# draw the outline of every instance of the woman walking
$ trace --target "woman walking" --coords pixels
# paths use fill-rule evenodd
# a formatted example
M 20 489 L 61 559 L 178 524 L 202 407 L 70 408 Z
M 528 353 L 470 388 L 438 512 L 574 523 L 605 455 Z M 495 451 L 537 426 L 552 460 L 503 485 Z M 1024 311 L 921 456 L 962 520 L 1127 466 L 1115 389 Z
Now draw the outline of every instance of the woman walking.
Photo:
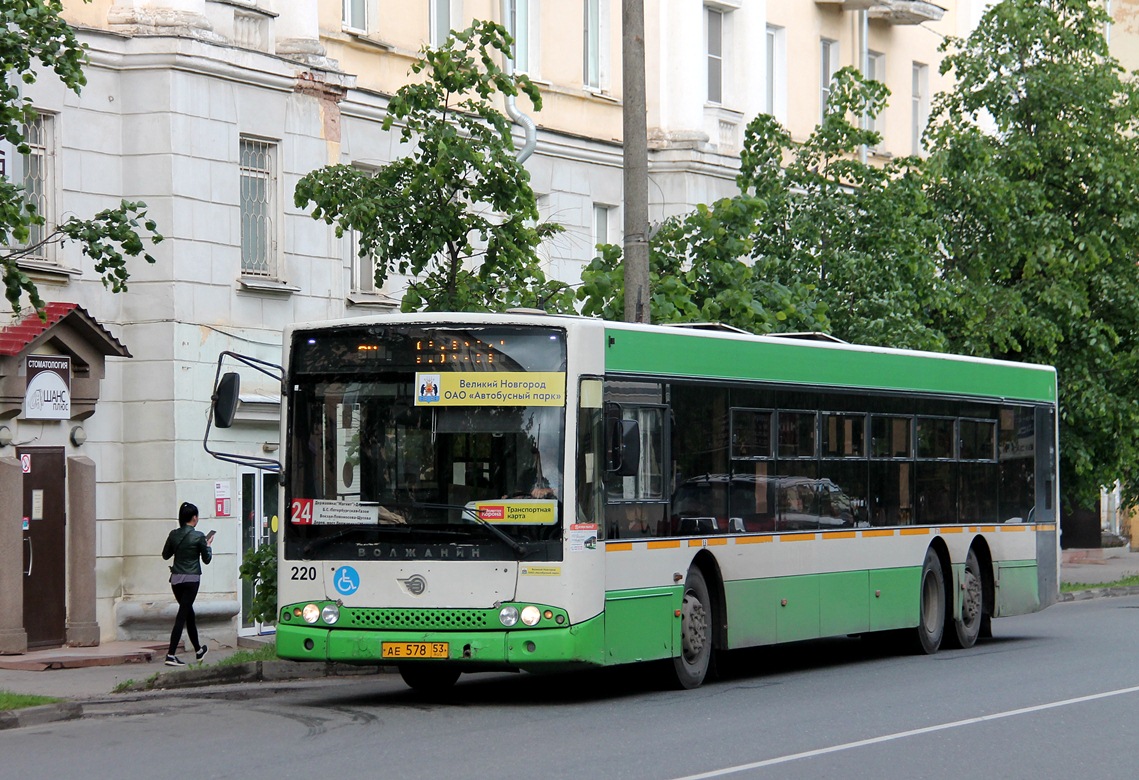
M 184 662 L 177 657 L 176 653 L 184 627 L 195 650 L 195 656 L 200 662 L 209 650 L 205 644 L 199 642 L 193 605 L 199 589 L 202 571 L 200 563 L 209 563 L 212 558 L 211 544 L 214 534 L 212 530 L 208 536 L 196 530 L 198 519 L 198 507 L 186 501 L 179 509 L 179 528 L 171 531 L 165 543 L 162 554 L 164 560 L 172 559 L 170 583 L 179 608 L 175 621 L 165 662 L 166 666 L 186 666 Z

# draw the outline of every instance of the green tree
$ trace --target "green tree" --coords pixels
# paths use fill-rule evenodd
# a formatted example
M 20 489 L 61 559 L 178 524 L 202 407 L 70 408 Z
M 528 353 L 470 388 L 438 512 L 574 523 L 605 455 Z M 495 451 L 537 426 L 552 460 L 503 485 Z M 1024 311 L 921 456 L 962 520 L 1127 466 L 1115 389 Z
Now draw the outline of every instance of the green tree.
M 511 51 L 512 39 L 500 24 L 478 20 L 469 29 L 455 33 L 439 48 L 425 47 L 411 72 L 425 78 L 401 87 L 392 98 L 383 125 L 386 130 L 398 126 L 401 140 L 412 152 L 374 172 L 343 165 L 328 166 L 305 175 L 295 189 L 295 204 L 335 227 L 338 236 L 349 230 L 358 231 L 360 256 L 375 258 L 377 286 L 393 272 L 413 277 L 401 304 L 404 310 L 498 311 L 513 306 L 540 306 L 561 310 L 572 305 L 572 295 L 563 284 L 548 280 L 541 269 L 536 249 L 543 240 L 561 229 L 557 225 L 540 223 L 536 199 L 526 170 L 515 156 L 510 120 L 495 107 L 493 96 L 526 94 L 537 111 L 542 107 L 539 91 L 526 75 L 506 75 L 495 57 Z
M 44 304 L 33 281 L 20 269 L 20 260 L 39 254 L 45 245 L 78 242 L 84 254 L 91 257 L 105 287 L 117 293 L 127 289 L 128 272 L 125 258 L 141 256 L 150 264 L 156 260 L 144 251 L 147 239 L 140 235 L 140 229 L 150 233 L 149 242 L 156 244 L 163 240 L 154 221 L 146 217 L 145 203 L 122 200 L 117 207 L 103 210 L 87 220 L 73 215 L 47 232 L 44 217 L 27 197 L 22 183 L 0 178 L 0 270 L 5 296 L 14 311 L 19 312 L 24 294 L 36 310 L 42 312 Z M 24 156 L 31 151 L 25 140 L 25 128 L 38 118 L 30 99 L 22 95 L 22 86 L 37 82 L 37 69 L 52 71 L 67 88 L 77 94 L 86 83 L 82 68 L 86 61 L 85 49 L 77 40 L 73 29 L 61 18 L 61 0 L 7 0 L 3 12 L 4 27 L 0 29 L 0 65 L 6 77 L 0 81 L 0 134 Z
M 945 280 L 955 292 L 940 324 L 953 349 L 977 355 L 1056 365 L 1059 374 L 1061 481 L 1067 503 L 1090 505 L 1102 485 L 1120 479 L 1130 500 L 1139 499 L 1139 275 L 1135 259 L 1139 256 L 1139 89 L 1110 55 L 1103 33 L 1107 16 L 1097 0 L 1005 0 L 991 8 L 966 40 L 948 40 L 942 70 L 954 77 L 956 88 L 938 99 L 926 141 L 930 151 L 926 192 L 940 227 Z
M 940 292 L 936 265 L 926 248 L 932 233 L 914 159 L 876 166 L 858 161 L 858 147 L 878 144 L 879 134 L 859 127 L 851 117 L 875 116 L 885 105 L 886 88 L 848 68 L 838 72 L 823 121 L 802 145 L 792 143 L 789 133 L 770 116 L 760 115 L 746 127 L 737 183 L 741 193 L 666 221 L 651 242 L 651 259 L 654 282 L 651 298 L 653 322 L 719 321 L 757 333 L 818 329 L 860 343 L 929 348 L 943 346 L 942 336 L 930 326 L 927 314 Z M 609 245 L 585 271 L 579 296 L 585 313 L 620 319 L 623 297 L 619 249 Z

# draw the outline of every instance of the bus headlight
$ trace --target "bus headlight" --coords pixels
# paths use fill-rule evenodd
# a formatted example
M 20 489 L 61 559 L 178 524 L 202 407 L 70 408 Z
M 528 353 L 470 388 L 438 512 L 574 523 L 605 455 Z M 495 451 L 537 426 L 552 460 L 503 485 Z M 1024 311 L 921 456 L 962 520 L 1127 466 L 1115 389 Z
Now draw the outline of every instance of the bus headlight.
M 541 618 L 541 612 L 536 606 L 530 605 L 524 608 L 521 612 L 521 621 L 528 626 L 533 626 L 537 624 Z
M 320 616 L 320 608 L 314 604 L 307 604 L 302 611 L 302 616 L 305 622 L 311 624 L 315 624 L 318 620 Z
M 519 612 L 517 608 L 512 606 L 506 606 L 501 609 L 499 615 L 500 622 L 506 627 L 512 627 L 518 622 L 519 616 Z
M 321 612 L 321 619 L 327 624 L 335 624 L 339 618 L 339 607 L 335 604 L 329 604 L 324 607 Z

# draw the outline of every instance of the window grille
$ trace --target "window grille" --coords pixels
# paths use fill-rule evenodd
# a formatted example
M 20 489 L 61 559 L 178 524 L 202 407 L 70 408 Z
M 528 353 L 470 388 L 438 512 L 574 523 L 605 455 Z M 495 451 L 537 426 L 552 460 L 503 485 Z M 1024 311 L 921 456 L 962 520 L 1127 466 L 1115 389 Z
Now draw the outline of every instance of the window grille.
M 22 158 L 25 199 L 45 221 L 42 225 L 30 225 L 27 246 L 34 247 L 45 239 L 54 228 L 54 168 L 55 154 L 52 141 L 54 137 L 54 116 L 41 114 L 34 120 L 24 126 L 24 137 L 29 150 Z M 37 246 L 26 258 L 30 259 L 47 260 L 46 246 Z
M 242 275 L 270 278 L 274 277 L 276 272 L 274 259 L 275 249 L 274 221 L 276 178 L 276 145 L 270 142 L 242 138 L 240 144 L 241 258 Z

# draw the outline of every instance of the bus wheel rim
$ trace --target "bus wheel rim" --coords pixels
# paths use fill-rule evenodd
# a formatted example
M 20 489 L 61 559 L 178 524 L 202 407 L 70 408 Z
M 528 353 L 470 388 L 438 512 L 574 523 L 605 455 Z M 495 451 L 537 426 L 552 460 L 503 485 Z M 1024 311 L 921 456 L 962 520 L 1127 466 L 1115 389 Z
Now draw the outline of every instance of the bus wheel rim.
M 707 615 L 703 605 L 696 594 L 692 591 L 687 591 L 684 596 L 682 610 L 683 622 L 682 643 L 684 659 L 691 664 L 696 661 L 702 654 L 706 645 L 707 623 Z

